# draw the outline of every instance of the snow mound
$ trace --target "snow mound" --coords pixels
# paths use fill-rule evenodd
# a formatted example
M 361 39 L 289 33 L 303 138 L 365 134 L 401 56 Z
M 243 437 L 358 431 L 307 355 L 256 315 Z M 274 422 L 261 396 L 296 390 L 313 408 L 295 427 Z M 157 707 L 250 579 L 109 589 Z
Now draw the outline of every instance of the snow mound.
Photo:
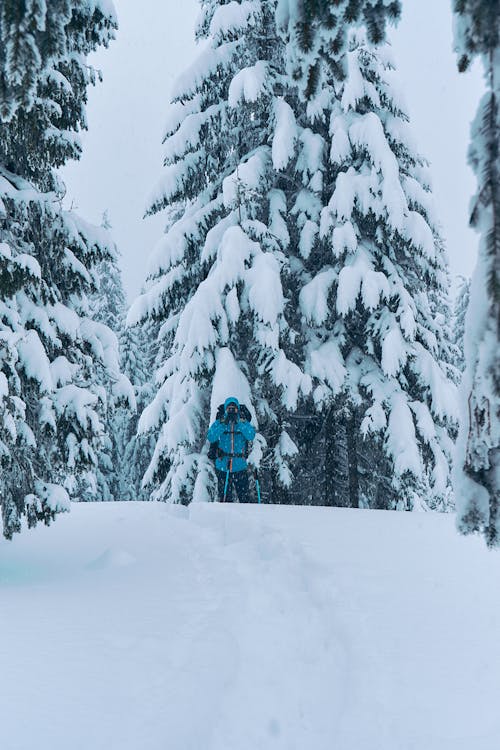
M 332 750 L 472 750 L 496 750 L 500 745 L 500 640 L 500 602 L 493 594 L 500 579 L 500 557 L 487 551 L 481 539 L 458 537 L 452 516 L 299 507 L 193 504 L 189 507 L 130 502 L 78 504 L 49 528 L 37 528 L 0 545 L 0 635 L 2 747 L 8 750 L 119 750 Z M 39 569 L 51 572 L 38 577 L 32 574 Z

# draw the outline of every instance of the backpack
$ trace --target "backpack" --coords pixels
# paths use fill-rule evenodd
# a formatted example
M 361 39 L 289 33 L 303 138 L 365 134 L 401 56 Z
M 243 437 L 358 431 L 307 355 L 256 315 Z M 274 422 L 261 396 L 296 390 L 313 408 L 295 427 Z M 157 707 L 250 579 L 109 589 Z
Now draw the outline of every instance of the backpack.
M 207 455 L 210 460 L 214 461 L 218 458 L 220 453 L 219 442 L 217 441 L 210 444 L 209 450 Z M 241 403 L 239 409 L 241 415 L 243 415 L 248 422 L 251 418 L 250 412 L 246 406 Z M 216 419 L 219 420 L 223 419 L 225 411 L 224 404 L 219 404 L 216 415 Z M 248 459 L 249 451 L 249 441 L 245 441 L 245 448 L 243 452 L 243 457 Z

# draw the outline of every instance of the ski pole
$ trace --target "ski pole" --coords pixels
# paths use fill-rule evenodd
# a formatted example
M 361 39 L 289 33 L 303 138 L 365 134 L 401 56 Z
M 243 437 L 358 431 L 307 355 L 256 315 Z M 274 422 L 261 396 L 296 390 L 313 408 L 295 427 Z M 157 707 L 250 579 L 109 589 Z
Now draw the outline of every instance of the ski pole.
M 226 502 L 227 491 L 228 487 L 229 477 L 229 468 L 226 473 L 226 478 L 225 482 L 224 491 L 223 502 Z
M 255 468 L 254 473 L 255 483 L 256 487 L 258 502 L 258 504 L 261 504 L 261 498 L 260 485 L 257 468 L 256 470 Z

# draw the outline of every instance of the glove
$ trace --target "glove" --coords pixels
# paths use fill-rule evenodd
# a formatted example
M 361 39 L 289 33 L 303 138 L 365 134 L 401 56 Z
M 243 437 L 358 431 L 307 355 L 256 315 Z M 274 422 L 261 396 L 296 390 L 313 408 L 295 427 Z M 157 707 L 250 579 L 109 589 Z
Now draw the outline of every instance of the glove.
M 224 405 L 220 405 L 217 410 L 216 416 L 216 420 L 220 421 L 224 421 L 224 413 L 225 415 L 224 409 Z
M 249 422 L 251 421 L 251 414 L 249 410 L 245 405 L 241 405 L 240 408 L 240 414 L 241 418 Z

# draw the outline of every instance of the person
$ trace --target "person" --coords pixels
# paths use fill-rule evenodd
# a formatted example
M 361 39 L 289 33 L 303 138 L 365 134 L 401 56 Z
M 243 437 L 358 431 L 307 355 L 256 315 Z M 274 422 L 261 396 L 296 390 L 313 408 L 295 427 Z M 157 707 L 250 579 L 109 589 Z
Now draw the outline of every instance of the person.
M 236 493 L 240 503 L 245 503 L 251 502 L 250 497 L 246 455 L 247 442 L 254 439 L 257 430 L 250 424 L 251 414 L 246 407 L 241 407 L 237 398 L 229 396 L 224 403 L 224 409 L 218 412 L 216 421 L 209 428 L 207 438 L 212 445 L 217 444 L 217 456 L 215 464 L 218 486 L 218 498 L 220 502 L 232 502 L 233 488 Z

